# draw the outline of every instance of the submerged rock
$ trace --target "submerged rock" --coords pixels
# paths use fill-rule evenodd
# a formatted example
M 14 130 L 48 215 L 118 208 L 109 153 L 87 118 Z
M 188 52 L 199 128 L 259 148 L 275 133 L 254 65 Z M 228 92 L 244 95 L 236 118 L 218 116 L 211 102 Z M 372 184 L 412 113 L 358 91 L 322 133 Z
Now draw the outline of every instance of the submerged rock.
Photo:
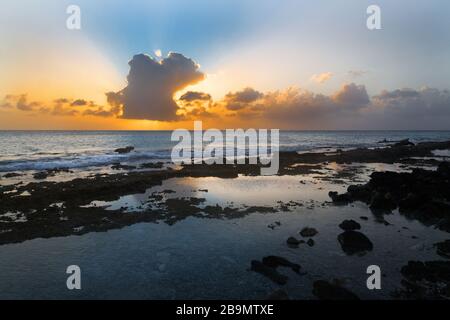
M 354 231 L 346 231 L 338 235 L 338 240 L 344 252 L 350 255 L 357 253 L 363 253 L 367 251 L 371 251 L 373 248 L 373 244 L 365 235 L 360 232 Z
M 301 266 L 297 264 L 293 263 L 286 259 L 282 257 L 274 256 L 266 256 L 268 257 L 264 257 L 262 261 L 264 265 L 275 269 L 279 266 L 287 267 L 291 268 L 294 272 L 299 273 L 301 268 Z
M 290 246 L 299 246 L 297 245 L 301 244 L 306 242 L 303 240 L 298 240 L 297 238 L 293 237 L 289 237 L 286 242 Z
M 345 231 L 352 231 L 361 229 L 361 225 L 357 222 L 353 220 L 344 220 L 340 225 L 339 223 L 339 227 Z
M 359 300 L 358 296 L 353 293 L 349 290 L 338 285 L 330 283 L 324 280 L 318 280 L 313 283 L 313 293 L 318 299 L 323 300 Z
M 318 232 L 315 228 L 304 227 L 300 232 L 300 235 L 303 237 L 311 237 L 315 236 Z
M 267 277 L 274 282 L 280 285 L 283 285 L 287 283 L 288 277 L 279 273 L 276 269 L 273 268 L 268 266 L 261 262 L 256 260 L 252 260 L 251 263 L 251 270 L 259 273 Z

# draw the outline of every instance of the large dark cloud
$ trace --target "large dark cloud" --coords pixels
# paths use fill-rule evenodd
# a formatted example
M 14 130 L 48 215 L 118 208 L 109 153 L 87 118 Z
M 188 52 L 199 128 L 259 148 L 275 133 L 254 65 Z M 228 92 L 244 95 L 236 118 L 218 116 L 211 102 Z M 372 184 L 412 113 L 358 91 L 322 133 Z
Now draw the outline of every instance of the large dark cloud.
M 111 92 L 107 93 L 108 100 L 113 106 L 121 105 L 123 108 L 122 118 L 133 119 L 141 119 L 166 121 L 177 120 L 177 112 L 179 108 L 173 98 L 175 93 L 183 89 L 189 85 L 194 84 L 204 79 L 204 74 L 199 71 L 199 65 L 192 60 L 178 53 L 170 53 L 167 58 L 157 61 L 147 55 L 141 54 L 135 55 L 129 63 L 130 69 L 127 79 L 129 84 L 119 92 Z

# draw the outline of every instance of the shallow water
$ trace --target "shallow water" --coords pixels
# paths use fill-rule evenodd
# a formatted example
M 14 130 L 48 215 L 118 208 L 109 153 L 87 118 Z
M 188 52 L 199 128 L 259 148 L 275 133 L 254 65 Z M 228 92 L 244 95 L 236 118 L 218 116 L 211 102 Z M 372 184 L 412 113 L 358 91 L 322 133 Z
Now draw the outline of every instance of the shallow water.
M 117 201 L 103 204 L 111 207 L 126 205 L 131 210 L 146 201 L 151 192 L 172 189 L 178 192 L 165 195 L 169 197 L 200 197 L 206 199 L 206 204 L 232 205 L 238 207 L 242 205 L 274 205 L 278 201 L 297 201 L 305 204 L 294 207 L 291 212 L 268 213 L 254 213 L 235 219 L 224 219 L 188 217 L 171 225 L 164 223 L 142 223 L 116 230 L 61 238 L 37 239 L 21 243 L 0 246 L 0 299 L 17 298 L 82 298 L 195 299 L 263 299 L 280 286 L 263 276 L 250 270 L 251 259 L 261 260 L 264 256 L 273 255 L 281 256 L 301 265 L 307 275 L 299 275 L 286 268 L 280 268 L 280 272 L 290 277 L 284 288 L 292 299 L 312 299 L 312 282 L 319 279 L 331 280 L 337 279 L 363 299 L 390 299 L 393 291 L 400 288 L 401 275 L 398 270 L 410 260 L 427 260 L 438 259 L 432 244 L 447 239 L 448 234 L 407 219 L 396 212 L 384 217 L 391 225 L 381 224 L 364 203 L 357 203 L 346 206 L 336 206 L 323 203 L 329 200 L 327 194 L 329 190 L 343 191 L 347 185 L 318 179 L 312 174 L 301 176 L 269 177 L 240 177 L 236 179 L 202 178 L 179 178 L 166 180 L 163 185 L 149 189 L 145 194 L 124 196 Z M 337 226 L 345 219 L 354 219 L 362 225 L 361 231 L 374 243 L 374 250 L 362 256 L 344 254 L 336 238 L 343 231 Z M 288 236 L 302 237 L 297 233 L 305 226 L 316 228 L 320 233 L 313 238 L 316 244 L 312 247 L 303 244 L 296 248 L 289 248 L 285 243 Z M 69 291 L 66 287 L 66 266 L 78 264 L 82 271 L 82 291 Z M 369 291 L 366 286 L 366 268 L 373 264 L 380 265 L 383 274 L 381 290 Z M 369 171 L 363 170 L 358 179 L 366 179 Z M 281 224 L 272 229 L 268 227 L 277 221 Z M 369 217 L 367 221 L 361 220 L 361 216 Z

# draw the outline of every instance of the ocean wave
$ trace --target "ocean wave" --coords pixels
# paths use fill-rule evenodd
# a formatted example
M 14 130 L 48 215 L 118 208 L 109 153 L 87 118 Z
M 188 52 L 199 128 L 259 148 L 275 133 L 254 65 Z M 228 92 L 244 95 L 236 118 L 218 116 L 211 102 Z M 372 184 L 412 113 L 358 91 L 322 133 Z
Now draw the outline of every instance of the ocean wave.
M 127 154 L 106 154 L 84 155 L 61 157 L 57 157 L 34 159 L 24 159 L 12 161 L 10 160 L 0 161 L 0 172 L 22 171 L 33 170 L 48 170 L 57 168 L 64 169 L 80 168 L 100 166 L 104 166 L 119 162 L 127 162 L 151 160 L 166 159 L 171 155 L 166 151 L 155 151 L 153 152 L 134 152 Z

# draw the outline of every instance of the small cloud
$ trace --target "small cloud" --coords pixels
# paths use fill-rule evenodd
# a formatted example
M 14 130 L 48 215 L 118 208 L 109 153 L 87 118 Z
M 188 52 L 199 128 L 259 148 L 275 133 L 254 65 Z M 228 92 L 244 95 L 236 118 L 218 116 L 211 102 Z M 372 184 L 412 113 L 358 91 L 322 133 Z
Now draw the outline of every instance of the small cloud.
M 185 93 L 178 99 L 180 100 L 188 102 L 197 101 L 195 100 L 207 101 L 211 100 L 211 95 L 203 92 L 202 92 L 189 91 Z
M 325 73 L 317 74 L 311 75 L 313 76 L 309 79 L 312 81 L 321 84 L 329 80 L 330 80 L 333 75 L 333 73 L 329 72 L 325 72 Z
M 361 77 L 368 73 L 370 71 L 362 70 L 351 70 L 349 71 L 348 72 L 348 76 L 352 78 L 356 78 Z
M 87 101 L 83 99 L 76 99 L 78 100 L 74 100 L 71 104 L 71 106 L 84 106 L 88 105 L 88 101 Z

